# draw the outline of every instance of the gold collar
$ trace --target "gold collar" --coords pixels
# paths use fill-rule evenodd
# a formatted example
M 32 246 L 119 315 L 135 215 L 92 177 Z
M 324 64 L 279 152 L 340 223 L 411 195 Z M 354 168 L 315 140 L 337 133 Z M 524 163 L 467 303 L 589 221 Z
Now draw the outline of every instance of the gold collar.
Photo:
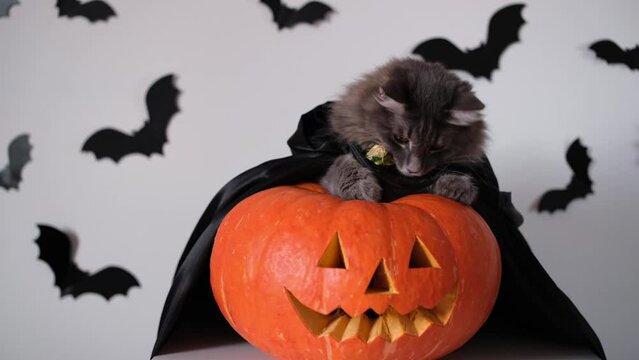
M 378 144 L 379 145 L 375 145 L 368 150 L 365 157 L 376 165 L 386 166 L 393 165 L 394 163 L 392 156 L 383 146 Z

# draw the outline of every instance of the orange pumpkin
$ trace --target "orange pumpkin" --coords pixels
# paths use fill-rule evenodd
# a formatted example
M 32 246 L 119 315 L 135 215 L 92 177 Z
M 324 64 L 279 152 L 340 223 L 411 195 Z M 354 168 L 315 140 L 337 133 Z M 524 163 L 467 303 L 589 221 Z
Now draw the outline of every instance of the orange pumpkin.
M 357 200 L 344 200 L 325 193 L 318 184 L 271 188 L 246 198 L 230 211 L 218 229 L 211 257 L 211 286 L 222 313 L 235 330 L 253 345 L 280 359 L 402 359 L 436 359 L 458 348 L 470 339 L 488 317 L 497 296 L 501 271 L 499 249 L 489 227 L 471 208 L 434 195 L 423 194 L 408 196 L 390 203 L 379 203 Z

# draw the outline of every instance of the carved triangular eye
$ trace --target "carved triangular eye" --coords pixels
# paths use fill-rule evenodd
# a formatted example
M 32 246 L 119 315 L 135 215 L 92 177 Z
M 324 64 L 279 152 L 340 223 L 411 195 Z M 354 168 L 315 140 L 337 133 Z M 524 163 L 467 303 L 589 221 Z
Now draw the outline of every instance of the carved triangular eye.
M 393 285 L 393 281 L 383 260 L 382 259 L 378 265 L 370 281 L 366 291 L 366 294 L 395 293 L 397 293 Z
M 409 268 L 440 268 L 438 263 L 425 245 L 419 237 L 415 237 L 414 245 L 410 257 Z
M 347 264 L 342 248 L 341 241 L 338 234 L 336 232 L 329 242 L 326 248 L 317 265 L 318 267 L 329 268 L 338 268 L 345 269 L 347 268 Z

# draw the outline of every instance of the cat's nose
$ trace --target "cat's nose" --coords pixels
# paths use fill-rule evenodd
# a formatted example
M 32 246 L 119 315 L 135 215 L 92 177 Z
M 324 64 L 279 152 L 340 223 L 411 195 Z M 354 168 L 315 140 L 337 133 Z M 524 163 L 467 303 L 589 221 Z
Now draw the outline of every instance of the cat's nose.
M 406 171 L 411 175 L 417 175 L 421 173 L 422 167 L 420 166 L 410 166 L 406 168 Z

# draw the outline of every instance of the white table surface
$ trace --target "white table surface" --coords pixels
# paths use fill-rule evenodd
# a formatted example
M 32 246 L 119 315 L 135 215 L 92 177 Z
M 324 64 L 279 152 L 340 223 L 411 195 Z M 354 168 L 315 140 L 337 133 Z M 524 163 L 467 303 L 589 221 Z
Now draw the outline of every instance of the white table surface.
M 522 359 L 527 360 L 548 359 L 571 360 L 599 359 L 588 350 L 527 339 L 498 337 L 494 335 L 481 335 L 474 338 L 463 347 L 444 359 L 449 360 L 505 360 Z M 218 346 L 209 346 L 200 343 L 197 348 L 156 356 L 152 360 L 226 360 L 261 360 L 274 359 L 247 343 L 243 342 Z

